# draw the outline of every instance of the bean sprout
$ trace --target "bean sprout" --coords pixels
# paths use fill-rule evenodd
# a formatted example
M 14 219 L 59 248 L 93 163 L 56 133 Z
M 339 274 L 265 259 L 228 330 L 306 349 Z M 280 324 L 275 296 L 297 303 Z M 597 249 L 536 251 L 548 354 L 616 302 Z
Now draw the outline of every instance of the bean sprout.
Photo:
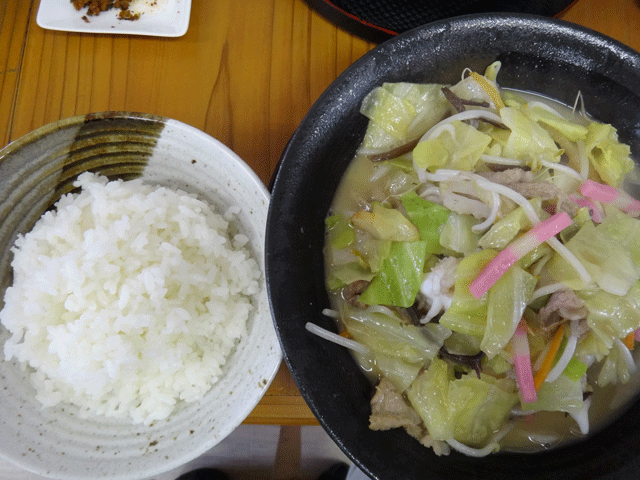
M 587 398 L 587 399 L 583 401 L 583 406 L 579 413 L 575 414 L 571 413 L 572 418 L 575 420 L 579 427 L 582 434 L 584 435 L 588 434 L 589 430 L 589 420 L 588 411 L 590 407 L 591 403 L 591 398 Z
M 558 379 L 565 369 L 573 356 L 574 355 L 577 343 L 577 336 L 575 333 L 575 327 L 576 321 L 571 321 L 571 332 L 563 352 L 560 358 L 548 375 L 545 381 L 551 383 Z
M 546 160 L 541 159 L 540 162 L 543 166 L 556 171 L 564 173 L 582 182 L 583 178 L 580 173 L 579 173 L 570 167 L 558 163 L 550 162 Z
M 435 137 L 434 132 L 440 133 L 440 129 L 444 126 L 448 125 L 457 120 L 461 121 L 482 118 L 498 123 L 502 124 L 502 120 L 500 116 L 492 112 L 484 110 L 468 110 L 453 115 L 442 120 L 427 131 L 420 140 L 421 142 Z
M 326 308 L 322 310 L 323 315 L 324 315 L 331 318 L 338 319 L 339 317 L 339 313 L 335 310 L 327 308 Z
M 490 155 L 482 154 L 480 159 L 486 163 L 489 163 L 499 165 L 512 166 L 517 167 L 521 167 L 525 165 L 525 162 L 517 159 L 508 158 Z
M 442 133 L 446 131 L 450 133 L 453 138 L 455 138 L 456 132 L 454 127 L 450 123 L 446 123 L 435 127 L 431 129 L 422 137 L 420 141 L 423 141 L 438 137 Z
M 494 452 L 499 450 L 500 447 L 498 442 L 513 428 L 513 424 L 509 424 L 494 436 L 488 444 L 484 447 L 479 449 L 470 447 L 452 438 L 445 441 L 455 450 L 466 455 L 473 457 L 484 457 Z
M 501 202 L 500 197 L 496 192 L 492 192 L 492 207 L 489 215 L 484 222 L 475 225 L 470 228 L 474 232 L 482 232 L 492 226 L 496 219 L 498 213 L 501 206 Z
M 618 337 L 614 341 L 616 345 L 619 349 L 628 367 L 630 373 L 634 373 L 637 368 L 635 362 L 631 353 L 629 349 Z
M 304 327 L 310 332 L 324 339 L 332 342 L 344 347 L 366 355 L 370 353 L 367 347 L 353 340 L 346 338 L 316 325 L 308 321 Z
M 529 304 L 541 297 L 563 290 L 567 290 L 567 286 L 562 283 L 556 283 L 548 285 L 539 288 L 534 291 L 530 300 L 529 299 Z

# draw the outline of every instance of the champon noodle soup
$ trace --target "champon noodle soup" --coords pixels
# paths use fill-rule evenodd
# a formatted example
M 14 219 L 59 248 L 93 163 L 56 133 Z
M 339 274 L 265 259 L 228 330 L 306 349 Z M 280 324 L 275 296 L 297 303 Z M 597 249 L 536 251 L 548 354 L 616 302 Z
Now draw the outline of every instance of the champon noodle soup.
M 360 111 L 370 119 L 362 144 L 342 180 L 326 220 L 326 282 L 332 306 L 323 313 L 337 319 L 340 336 L 308 323 L 308 330 L 351 349 L 360 366 L 376 383 L 371 405 L 370 429 L 402 428 L 440 456 L 454 449 L 471 456 L 484 456 L 501 449 L 532 452 L 584 437 L 616 414 L 637 390 L 638 380 L 632 352 L 640 324 L 640 203 L 623 191 L 623 182 L 635 173 L 629 147 L 619 142 L 615 128 L 585 116 L 578 97 L 574 109 L 538 97 L 501 89 L 496 81 L 501 64 L 493 63 L 482 75 L 466 70 L 456 85 L 393 83 L 376 88 L 364 100 Z

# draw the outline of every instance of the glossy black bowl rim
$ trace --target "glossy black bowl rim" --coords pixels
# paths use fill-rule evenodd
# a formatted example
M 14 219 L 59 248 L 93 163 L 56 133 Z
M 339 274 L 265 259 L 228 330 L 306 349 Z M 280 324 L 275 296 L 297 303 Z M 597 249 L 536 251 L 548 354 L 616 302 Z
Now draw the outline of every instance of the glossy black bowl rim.
M 471 3 L 467 2 L 461 5 L 454 6 L 448 5 L 443 10 L 442 3 L 437 2 L 418 10 L 423 15 L 411 17 L 411 21 L 406 23 L 406 28 L 394 28 L 392 24 L 407 18 L 407 11 L 391 11 L 398 6 L 393 3 L 376 2 L 369 10 L 365 18 L 362 11 L 356 15 L 358 2 L 351 3 L 332 0 L 305 0 L 309 5 L 321 15 L 340 28 L 373 43 L 380 43 L 408 30 L 424 23 L 437 21 L 448 17 L 491 12 L 505 12 L 537 15 L 551 17 L 557 16 L 570 7 L 576 0 L 535 0 L 531 1 L 521 0 L 477 0 Z
M 495 13 L 461 16 L 431 23 L 396 36 L 364 55 L 335 80 L 316 101 L 290 139 L 284 150 L 271 182 L 272 195 L 267 226 L 266 253 L 266 272 L 273 317 L 285 360 L 302 395 L 322 426 L 351 459 L 372 478 L 388 478 L 392 471 L 370 470 L 371 458 L 364 459 L 357 438 L 346 438 L 336 419 L 329 418 L 331 407 L 310 379 L 304 374 L 314 367 L 305 363 L 301 336 L 289 338 L 292 321 L 305 321 L 299 318 L 283 318 L 282 287 L 299 288 L 294 282 L 300 283 L 300 293 L 307 295 L 320 317 L 322 308 L 327 306 L 326 299 L 303 279 L 282 280 L 281 275 L 300 273 L 297 269 L 283 266 L 283 262 L 308 261 L 296 255 L 295 249 L 312 246 L 306 232 L 297 232 L 287 209 L 297 202 L 295 194 L 305 191 L 315 180 L 305 161 L 328 125 L 339 116 L 336 111 L 353 101 L 362 82 L 369 84 L 371 80 L 362 80 L 363 75 L 369 74 L 379 82 L 389 75 L 387 60 L 410 44 L 435 36 L 439 38 L 476 31 L 493 32 L 497 35 L 496 45 L 501 44 L 500 38 L 519 30 L 525 33 L 536 32 L 540 37 L 522 38 L 523 47 L 532 50 L 545 47 L 546 37 L 573 42 L 569 50 L 559 44 L 553 48 L 560 57 L 559 61 L 571 65 L 573 61 L 584 62 L 579 66 L 585 71 L 602 73 L 604 80 L 611 78 L 635 97 L 640 98 L 640 54 L 622 43 L 584 27 L 561 20 L 532 15 Z M 589 445 L 593 460 L 576 471 L 582 444 L 586 444 L 589 440 L 570 446 L 535 455 L 554 472 L 552 478 L 584 478 L 615 479 L 637 478 L 640 465 L 640 443 L 610 430 L 607 438 L 615 441 L 617 450 L 626 450 L 626 455 L 610 453 L 607 445 Z M 535 470 L 518 469 L 522 455 L 505 453 L 495 456 L 510 465 L 498 473 L 486 470 L 482 459 L 468 459 L 452 454 L 452 462 L 467 462 L 486 478 L 505 478 L 496 475 L 508 472 L 523 478 L 547 478 L 536 476 Z M 625 131 L 640 135 L 640 113 L 637 122 L 619 129 L 624 142 Z M 327 214 L 327 202 L 308 209 L 322 219 Z M 624 418 L 640 418 L 640 404 L 634 403 Z M 640 144 L 631 142 L 633 155 L 640 159 Z M 353 143 L 353 132 L 345 132 L 345 144 Z M 337 154 L 343 154 L 352 147 L 336 145 Z M 384 440 L 402 441 L 399 437 L 391 435 Z M 432 479 L 447 478 L 434 471 Z M 293 233 L 296 238 L 288 239 L 283 236 Z M 616 123 L 610 119 L 600 118 L 604 122 Z M 330 349 L 331 354 L 342 355 L 336 350 Z M 323 269 L 321 261 L 316 267 Z M 512 45 L 518 51 L 519 45 Z

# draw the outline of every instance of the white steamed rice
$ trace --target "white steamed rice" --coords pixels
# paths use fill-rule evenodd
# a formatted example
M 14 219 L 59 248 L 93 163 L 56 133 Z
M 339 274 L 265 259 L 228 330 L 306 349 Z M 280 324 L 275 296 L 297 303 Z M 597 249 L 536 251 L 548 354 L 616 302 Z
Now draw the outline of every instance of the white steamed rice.
M 231 208 L 224 216 L 214 212 L 210 206 L 184 192 L 143 184 L 140 180 L 107 182 L 107 178 L 84 172 L 74 184 L 82 188 L 81 193 L 64 195 L 56 205 L 56 210 L 45 213 L 29 233 L 18 238 L 13 249 L 14 284 L 6 291 L 0 321 L 12 335 L 4 344 L 5 360 L 16 359 L 26 367 L 39 401 L 46 407 L 67 401 L 78 406 L 82 415 L 99 415 L 132 419 L 133 423 L 149 423 L 169 416 L 180 401 L 192 402 L 201 398 L 216 382 L 232 349 L 245 332 L 252 307 L 251 298 L 259 290 L 260 269 L 246 248 L 247 237 L 230 233 Z

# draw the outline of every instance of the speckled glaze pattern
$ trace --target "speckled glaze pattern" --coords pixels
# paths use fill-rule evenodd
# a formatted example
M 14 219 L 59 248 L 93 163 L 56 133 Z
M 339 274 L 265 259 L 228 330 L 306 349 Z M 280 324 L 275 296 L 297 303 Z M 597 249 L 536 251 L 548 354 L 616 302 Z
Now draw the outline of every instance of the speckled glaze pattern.
M 257 262 L 264 270 L 264 234 L 270 195 L 254 172 L 226 146 L 197 129 L 174 120 L 149 115 L 121 112 L 106 112 L 67 119 L 41 128 L 0 150 L 0 270 L 2 274 L 2 292 L 11 281 L 10 247 L 19 232 L 26 233 L 43 212 L 64 193 L 72 189 L 72 183 L 79 173 L 89 170 L 120 178 L 140 177 L 149 183 L 178 188 L 194 193 L 215 207 L 218 213 L 224 213 L 229 205 L 238 205 L 243 209 L 235 223 L 240 231 L 250 238 L 250 247 Z M 59 479 L 141 479 L 175 468 L 197 457 L 217 444 L 239 425 L 257 404 L 274 377 L 282 357 L 269 309 L 265 281 L 254 300 L 255 310 L 248 323 L 248 331 L 234 350 L 224 369 L 224 375 L 200 402 L 181 405 L 172 416 L 149 426 L 132 424 L 128 421 L 103 418 L 79 419 L 76 407 L 61 404 L 54 408 L 41 409 L 24 371 L 14 362 L 0 361 L 0 456 L 37 474 Z M 0 327 L 0 346 L 8 337 L 8 332 Z
M 348 456 L 372 479 L 517 479 L 528 480 L 637 479 L 640 466 L 640 403 L 635 403 L 622 418 L 593 436 L 574 445 L 537 454 L 500 453 L 479 460 L 456 453 L 439 458 L 399 429 L 379 433 L 368 429 L 369 402 L 373 389 L 346 350 L 309 334 L 303 326 L 310 320 L 325 328 L 334 329 L 332 320 L 322 315 L 322 309 L 329 306 L 324 283 L 323 258 L 324 220 L 337 185 L 364 134 L 367 119 L 359 113 L 360 103 L 369 91 L 385 82 L 409 81 L 414 82 L 457 83 L 464 68 L 480 71 L 497 59 L 503 64 L 497 81 L 506 87 L 537 92 L 572 106 L 579 90 L 583 95 L 587 112 L 618 128 L 621 139 L 630 144 L 635 158 L 640 158 L 640 54 L 609 38 L 563 21 L 528 15 L 490 14 L 460 17 L 432 23 L 390 39 L 367 54 L 345 71 L 318 99 L 291 138 L 272 181 L 272 198 L 267 225 L 266 248 L 267 281 L 276 328 L 287 364 L 303 396 L 325 429 Z

